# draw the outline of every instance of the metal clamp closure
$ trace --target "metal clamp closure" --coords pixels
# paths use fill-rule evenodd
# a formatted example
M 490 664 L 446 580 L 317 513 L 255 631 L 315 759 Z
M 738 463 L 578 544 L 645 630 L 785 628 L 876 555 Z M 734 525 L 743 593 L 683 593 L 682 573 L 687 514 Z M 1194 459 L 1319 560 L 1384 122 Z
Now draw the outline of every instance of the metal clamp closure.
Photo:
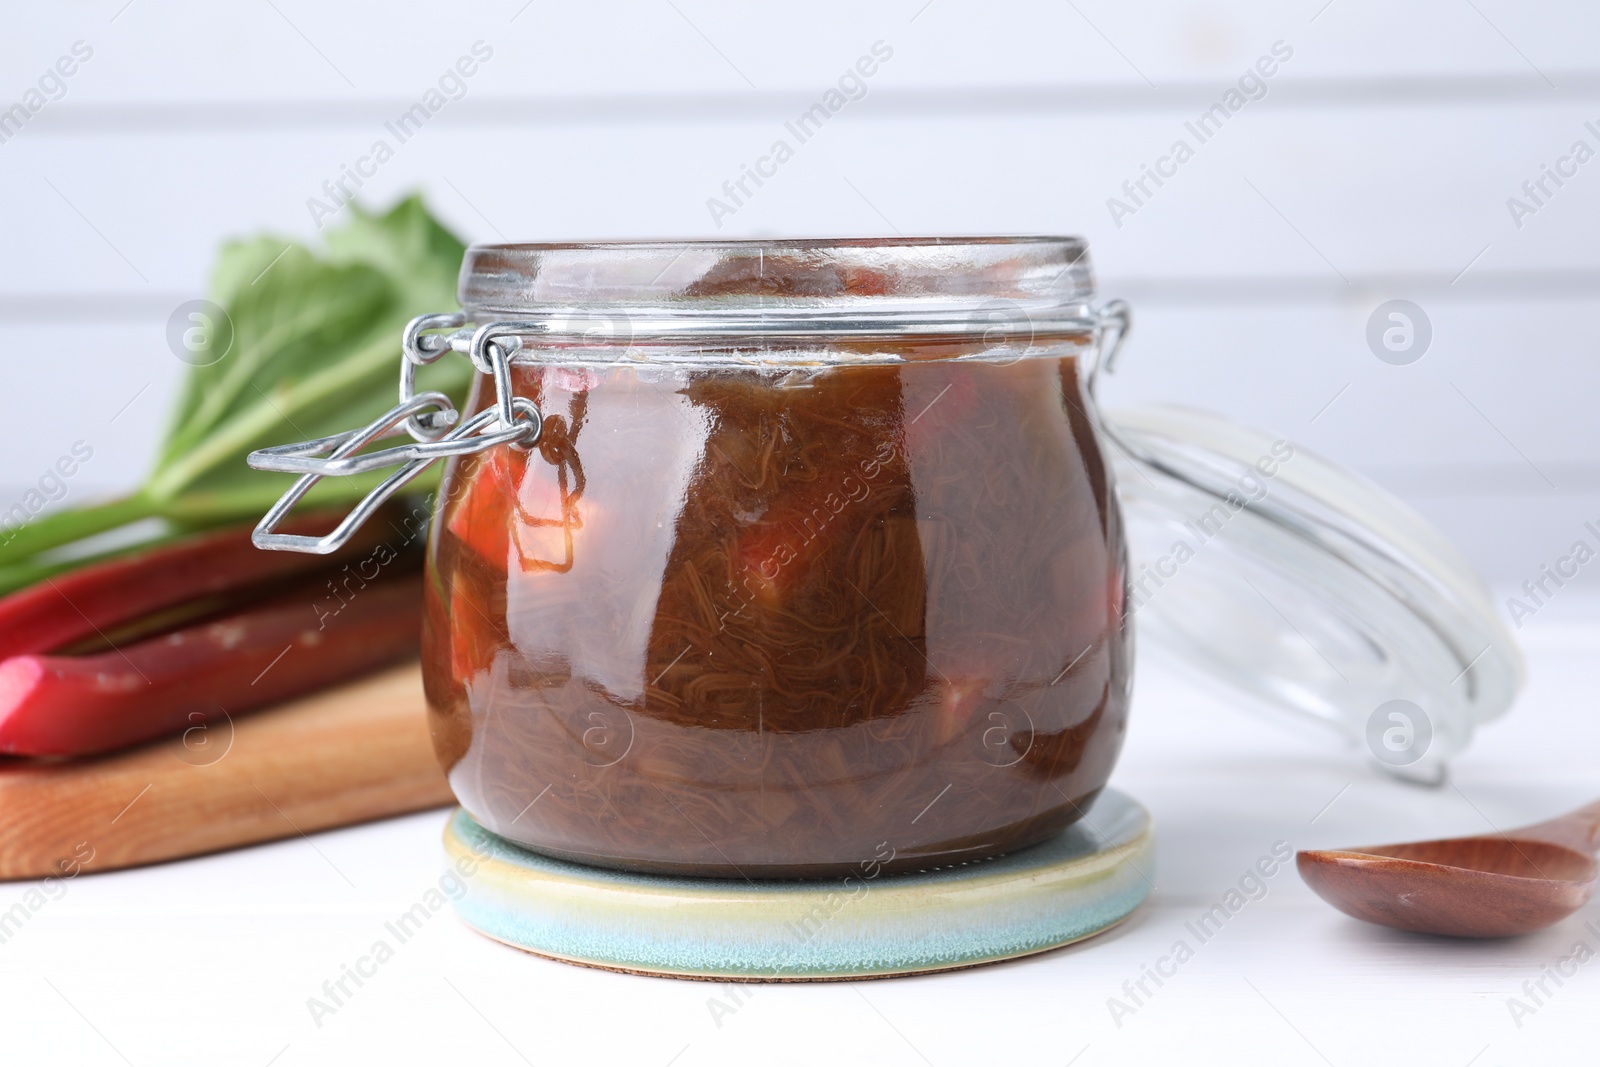
M 465 316 L 460 313 L 418 316 L 406 326 L 402 339 L 403 356 L 397 405 L 365 427 L 309 441 L 257 450 L 247 457 L 251 468 L 302 475 L 255 527 L 251 541 L 261 549 L 327 554 L 341 548 L 369 516 L 385 501 L 437 459 L 481 452 L 499 445 L 530 449 L 542 433 L 542 417 L 532 401 L 514 395 L 508 360 L 520 345 L 515 335 L 542 329 L 542 323 L 489 323 L 464 336 Z M 276 533 L 276 528 L 320 479 L 360 474 L 398 465 L 398 469 L 366 495 L 332 532 L 320 537 Z M 443 392 L 415 392 L 415 369 L 459 348 L 465 349 L 475 366 L 493 377 L 497 402 L 458 426 L 459 412 Z M 357 455 L 367 444 L 408 433 L 414 443 Z M 447 336 L 433 331 L 456 330 Z
M 1114 373 L 1116 363 L 1132 325 L 1132 310 L 1124 300 L 1111 300 L 1097 313 L 1095 325 L 1096 343 L 1093 361 L 1090 365 L 1086 383 L 1091 399 L 1097 399 L 1097 387 L 1101 373 Z

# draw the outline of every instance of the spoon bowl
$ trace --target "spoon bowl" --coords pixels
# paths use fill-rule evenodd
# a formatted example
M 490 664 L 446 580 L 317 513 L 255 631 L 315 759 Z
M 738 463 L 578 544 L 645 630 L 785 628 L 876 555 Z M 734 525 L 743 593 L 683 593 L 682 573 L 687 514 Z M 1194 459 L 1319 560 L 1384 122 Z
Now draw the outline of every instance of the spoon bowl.
M 1345 913 L 1365 921 L 1411 931 L 1474 938 L 1517 936 L 1547 927 L 1575 912 L 1593 896 L 1600 874 L 1594 854 L 1600 827 L 1600 805 L 1593 805 L 1561 818 L 1504 834 L 1475 836 L 1344 850 L 1303 850 L 1297 854 L 1297 867 L 1304 881 L 1322 898 Z

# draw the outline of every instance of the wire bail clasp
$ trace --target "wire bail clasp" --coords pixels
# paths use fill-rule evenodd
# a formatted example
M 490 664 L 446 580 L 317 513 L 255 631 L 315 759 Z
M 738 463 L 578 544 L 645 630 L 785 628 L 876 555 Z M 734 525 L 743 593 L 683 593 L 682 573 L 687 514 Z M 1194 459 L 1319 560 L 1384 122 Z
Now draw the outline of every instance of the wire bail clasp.
M 260 449 L 250 453 L 246 461 L 253 469 L 302 475 L 257 524 L 251 539 L 259 549 L 325 554 L 338 550 L 384 501 L 440 458 L 478 453 L 502 444 L 525 449 L 536 443 L 542 431 L 542 416 L 531 400 L 514 396 L 509 365 L 510 355 L 520 346 L 514 332 L 543 325 L 527 323 L 491 323 L 472 331 L 461 330 L 467 319 L 460 313 L 418 316 L 405 327 L 398 404 L 365 427 L 309 441 Z M 400 467 L 369 492 L 331 532 L 320 537 L 279 533 L 276 529 L 300 500 L 323 478 L 357 475 L 396 465 Z M 459 413 L 447 395 L 436 391 L 415 392 L 415 370 L 452 350 L 464 350 L 477 368 L 493 376 L 497 402 L 458 426 Z M 408 433 L 413 443 L 357 455 L 367 444 Z
M 1098 400 L 1097 392 L 1100 376 L 1104 373 L 1114 373 L 1117 361 L 1132 325 L 1132 311 L 1126 301 L 1115 299 L 1109 302 L 1095 314 L 1094 332 L 1096 341 L 1093 361 L 1089 366 L 1086 382 L 1086 386 L 1091 398 Z

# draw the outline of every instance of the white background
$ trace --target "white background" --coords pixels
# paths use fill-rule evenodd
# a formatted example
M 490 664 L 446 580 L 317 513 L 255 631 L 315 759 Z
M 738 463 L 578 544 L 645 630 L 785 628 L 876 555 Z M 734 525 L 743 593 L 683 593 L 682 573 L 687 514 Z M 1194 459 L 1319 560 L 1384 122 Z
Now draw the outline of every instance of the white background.
M 253 0 L 227 5 L 108 2 L 9 6 L 0 47 L 0 104 L 15 102 L 78 39 L 95 51 L 56 100 L 0 149 L 4 231 L 0 300 L 9 416 L 0 425 L 0 499 L 7 503 L 80 437 L 98 450 L 72 488 L 84 497 L 137 484 L 182 366 L 166 349 L 164 322 L 177 303 L 202 294 L 218 240 L 263 229 L 313 238 L 308 202 L 480 39 L 495 55 L 361 192 L 375 206 L 417 187 L 460 234 L 477 240 L 783 234 L 1070 232 L 1089 236 L 1105 294 L 1132 300 L 1139 320 L 1111 403 L 1176 400 L 1223 410 L 1368 472 L 1440 523 L 1490 576 L 1518 583 L 1563 552 L 1600 511 L 1600 439 L 1590 409 L 1600 378 L 1592 320 L 1600 301 L 1600 159 L 1586 166 L 1518 229 L 1505 202 L 1562 155 L 1600 119 L 1600 8 L 1477 0 L 1304 3 L 811 3 L 801 7 L 707 2 L 346 4 Z M 879 39 L 894 50 L 868 87 L 719 230 L 706 204 Z M 1105 202 L 1158 156 L 1278 40 L 1294 49 L 1259 100 L 1238 113 L 1136 214 L 1115 225 Z M 1377 361 L 1364 342 L 1369 313 L 1393 297 L 1417 301 L 1433 322 L 1434 341 L 1421 362 L 1399 368 Z
M 480 39 L 495 55 L 362 192 L 373 207 L 417 188 L 468 239 L 1069 232 L 1090 238 L 1103 292 L 1135 303 L 1137 329 L 1107 396 L 1114 403 L 1172 400 L 1210 407 L 1278 432 L 1365 472 L 1435 519 L 1498 586 L 1515 585 L 1563 552 L 1600 513 L 1595 314 L 1600 308 L 1600 160 L 1589 163 L 1518 229 L 1505 203 L 1600 121 L 1600 8 L 1574 2 L 1036 3 L 950 0 L 769 5 L 688 0 L 594 3 L 89 2 L 24 5 L 6 2 L 0 44 L 0 107 L 9 106 L 79 39 L 95 49 L 67 90 L 0 148 L 0 361 L 8 397 L 0 427 L 0 507 L 81 437 L 97 454 L 72 483 L 73 500 L 133 487 L 149 459 L 182 368 L 163 338 L 174 305 L 202 294 L 218 240 L 263 229 L 314 237 L 308 202 Z M 597 975 L 530 960 L 446 926 L 321 1032 L 311 1028 L 301 1001 L 433 878 L 436 815 L 329 836 L 321 846 L 360 889 L 354 892 L 304 842 L 85 882 L 0 953 L 0 993 L 32 1042 L 79 1062 L 267 1063 L 406 1058 L 519 1063 L 485 1016 L 532 1062 L 575 1062 L 592 1041 L 641 1064 L 715 1062 L 971 1062 L 1000 1050 L 1083 1064 L 1227 1050 L 1231 1062 L 1386 1062 L 1383 1039 L 1437 1063 L 1528 1063 L 1590 1026 L 1580 1008 L 1600 987 L 1588 972 L 1520 1031 L 1507 1020 L 1503 998 L 1570 947 L 1576 928 L 1509 946 L 1446 946 L 1354 927 L 1315 902 L 1291 875 L 1122 1031 L 1110 1027 L 1103 1000 L 1279 836 L 1301 845 L 1472 829 L 1539 818 L 1592 792 L 1595 602 L 1579 587 L 1526 630 L 1534 673 L 1528 697 L 1462 760 L 1457 792 L 1423 793 L 1376 780 L 1347 760 L 1235 719 L 1144 669 L 1135 738 L 1117 781 L 1155 808 L 1164 838 L 1157 900 L 1125 934 L 1024 965 L 865 987 L 881 1017 L 847 987 L 765 988 L 720 1031 L 707 1020 L 705 987 Z M 895 52 L 854 101 L 719 230 L 705 203 L 879 39 Z M 1137 214 L 1115 225 L 1105 202 L 1280 39 L 1294 56 Z M 1368 315 L 1392 297 L 1417 301 L 1433 322 L 1432 348 L 1409 367 L 1380 363 L 1364 342 Z M 1352 777 L 1359 782 L 1315 825 L 1309 818 Z

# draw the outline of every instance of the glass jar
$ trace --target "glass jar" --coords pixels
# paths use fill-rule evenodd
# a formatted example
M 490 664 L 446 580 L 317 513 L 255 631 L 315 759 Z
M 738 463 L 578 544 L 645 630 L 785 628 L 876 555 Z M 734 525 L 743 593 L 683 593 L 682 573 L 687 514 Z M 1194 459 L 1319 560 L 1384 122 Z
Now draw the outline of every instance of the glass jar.
M 1098 331 L 1085 306 L 1083 245 L 1070 240 L 476 247 L 464 267 L 463 302 L 473 320 L 555 313 L 552 330 L 518 334 L 510 385 L 543 415 L 542 435 L 527 452 L 508 445 L 449 461 L 429 550 L 424 671 L 437 751 L 463 807 L 492 832 L 546 854 L 606 867 L 707 876 L 791 877 L 842 874 L 874 859 L 893 871 L 983 858 L 1044 840 L 1076 819 L 1105 783 L 1124 737 L 1131 638 L 1122 618 L 1125 574 L 1122 526 L 1083 383 Z M 494 403 L 494 381 L 480 375 L 468 413 Z
M 434 506 L 425 596 L 424 677 L 436 750 L 463 808 L 491 832 L 540 853 L 597 866 L 695 876 L 766 878 L 922 869 L 986 858 L 1043 841 L 1081 817 L 1107 781 L 1126 733 L 1134 615 L 1238 692 L 1365 743 L 1386 769 L 1431 781 L 1479 724 L 1508 707 L 1522 678 L 1519 655 L 1472 572 L 1417 516 L 1372 486 L 1287 443 L 1193 412 L 1128 413 L 1101 421 L 1092 387 L 1127 332 L 1124 306 L 1096 307 L 1086 245 L 1070 237 L 473 246 L 461 270 L 461 313 L 420 317 L 405 332 L 400 405 L 364 430 L 253 454 L 254 466 L 304 475 L 256 530 L 261 547 L 330 552 L 382 501 L 437 458 L 449 461 Z M 274 531 L 317 478 L 372 470 L 403 464 L 331 534 L 318 539 Z M 414 393 L 414 369 L 455 350 L 480 370 L 463 419 L 440 393 Z M 1114 446 L 1143 558 L 1131 576 L 1108 444 Z M 1399 713 L 1423 742 L 1398 756 L 1375 745 Z M 415 443 L 366 453 L 367 444 L 405 430 Z

